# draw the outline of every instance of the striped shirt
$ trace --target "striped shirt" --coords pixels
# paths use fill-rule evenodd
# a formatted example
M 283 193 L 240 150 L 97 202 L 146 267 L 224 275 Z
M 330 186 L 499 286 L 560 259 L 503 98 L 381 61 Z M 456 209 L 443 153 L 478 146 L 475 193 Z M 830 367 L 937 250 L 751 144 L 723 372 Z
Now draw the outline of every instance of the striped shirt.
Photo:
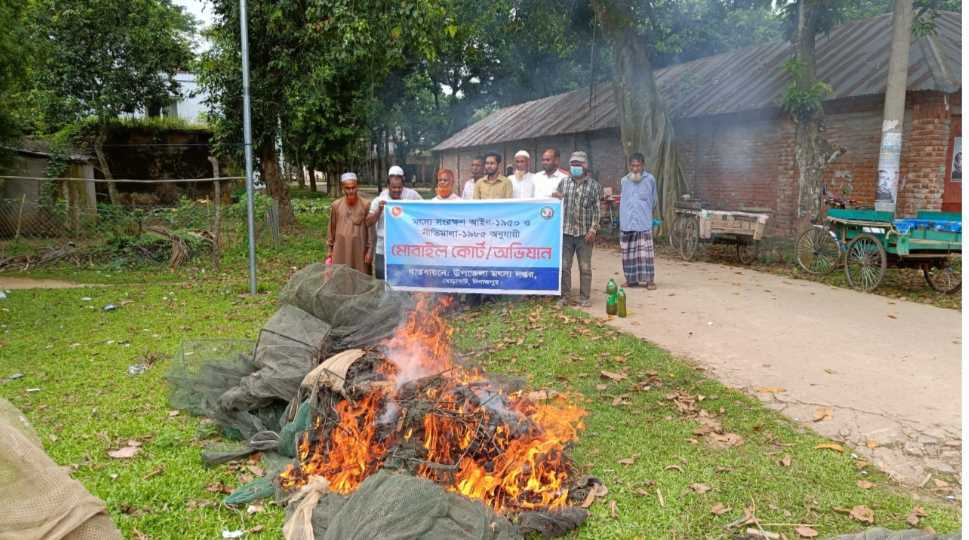
M 602 186 L 593 178 L 586 176 L 584 180 L 578 181 L 571 176 L 561 181 L 556 191 L 562 194 L 563 208 L 563 234 L 573 236 L 584 236 L 590 232 L 596 232 L 599 226 L 600 214 L 600 201 L 602 197 Z

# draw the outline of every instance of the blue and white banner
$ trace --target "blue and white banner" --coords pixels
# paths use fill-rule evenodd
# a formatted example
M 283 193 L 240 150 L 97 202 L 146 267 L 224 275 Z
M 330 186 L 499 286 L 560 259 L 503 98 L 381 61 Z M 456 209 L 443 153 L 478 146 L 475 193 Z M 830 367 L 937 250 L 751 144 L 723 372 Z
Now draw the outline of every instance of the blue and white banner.
M 560 294 L 560 277 L 562 230 L 561 201 L 554 199 L 529 200 L 459 201 L 417 201 L 389 200 L 384 207 L 385 239 L 385 280 L 394 288 L 400 290 L 465 293 L 556 295 Z

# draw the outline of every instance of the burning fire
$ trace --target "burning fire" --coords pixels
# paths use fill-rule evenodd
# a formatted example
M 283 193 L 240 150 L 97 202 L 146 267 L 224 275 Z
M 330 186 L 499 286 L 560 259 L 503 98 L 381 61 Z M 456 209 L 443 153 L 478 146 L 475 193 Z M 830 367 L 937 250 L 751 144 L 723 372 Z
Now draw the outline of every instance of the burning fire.
M 508 393 L 476 371 L 454 364 L 450 346 L 451 329 L 440 315 L 443 305 L 433 306 L 423 297 L 393 337 L 381 346 L 387 362 L 375 369 L 386 378 L 385 384 L 374 386 L 360 399 L 344 399 L 335 404 L 335 414 L 314 419 L 314 429 L 304 435 L 299 447 L 299 466 L 291 466 L 281 474 L 281 485 L 287 489 L 303 485 L 311 474 L 326 477 L 332 490 L 345 494 L 353 491 L 371 474 L 391 463 L 473 499 L 480 500 L 498 512 L 559 508 L 567 503 L 571 463 L 564 454 L 566 444 L 576 438 L 586 411 L 561 399 L 536 404 L 520 392 Z

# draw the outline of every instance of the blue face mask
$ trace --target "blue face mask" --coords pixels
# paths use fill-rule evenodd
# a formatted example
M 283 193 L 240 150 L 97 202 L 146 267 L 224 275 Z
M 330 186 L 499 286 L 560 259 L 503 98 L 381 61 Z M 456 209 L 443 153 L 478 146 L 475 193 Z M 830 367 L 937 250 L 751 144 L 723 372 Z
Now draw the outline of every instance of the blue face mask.
M 570 166 L 570 172 L 573 177 L 580 177 L 582 176 L 584 172 L 584 168 L 580 166 Z

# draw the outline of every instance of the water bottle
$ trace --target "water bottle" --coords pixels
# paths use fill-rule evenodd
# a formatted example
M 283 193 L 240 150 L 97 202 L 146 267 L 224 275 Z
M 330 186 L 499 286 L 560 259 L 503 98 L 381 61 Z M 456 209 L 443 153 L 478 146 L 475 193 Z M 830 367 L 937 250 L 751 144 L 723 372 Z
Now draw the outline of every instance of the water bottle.
M 617 315 L 622 318 L 627 317 L 626 296 L 623 288 L 619 288 L 617 295 Z

